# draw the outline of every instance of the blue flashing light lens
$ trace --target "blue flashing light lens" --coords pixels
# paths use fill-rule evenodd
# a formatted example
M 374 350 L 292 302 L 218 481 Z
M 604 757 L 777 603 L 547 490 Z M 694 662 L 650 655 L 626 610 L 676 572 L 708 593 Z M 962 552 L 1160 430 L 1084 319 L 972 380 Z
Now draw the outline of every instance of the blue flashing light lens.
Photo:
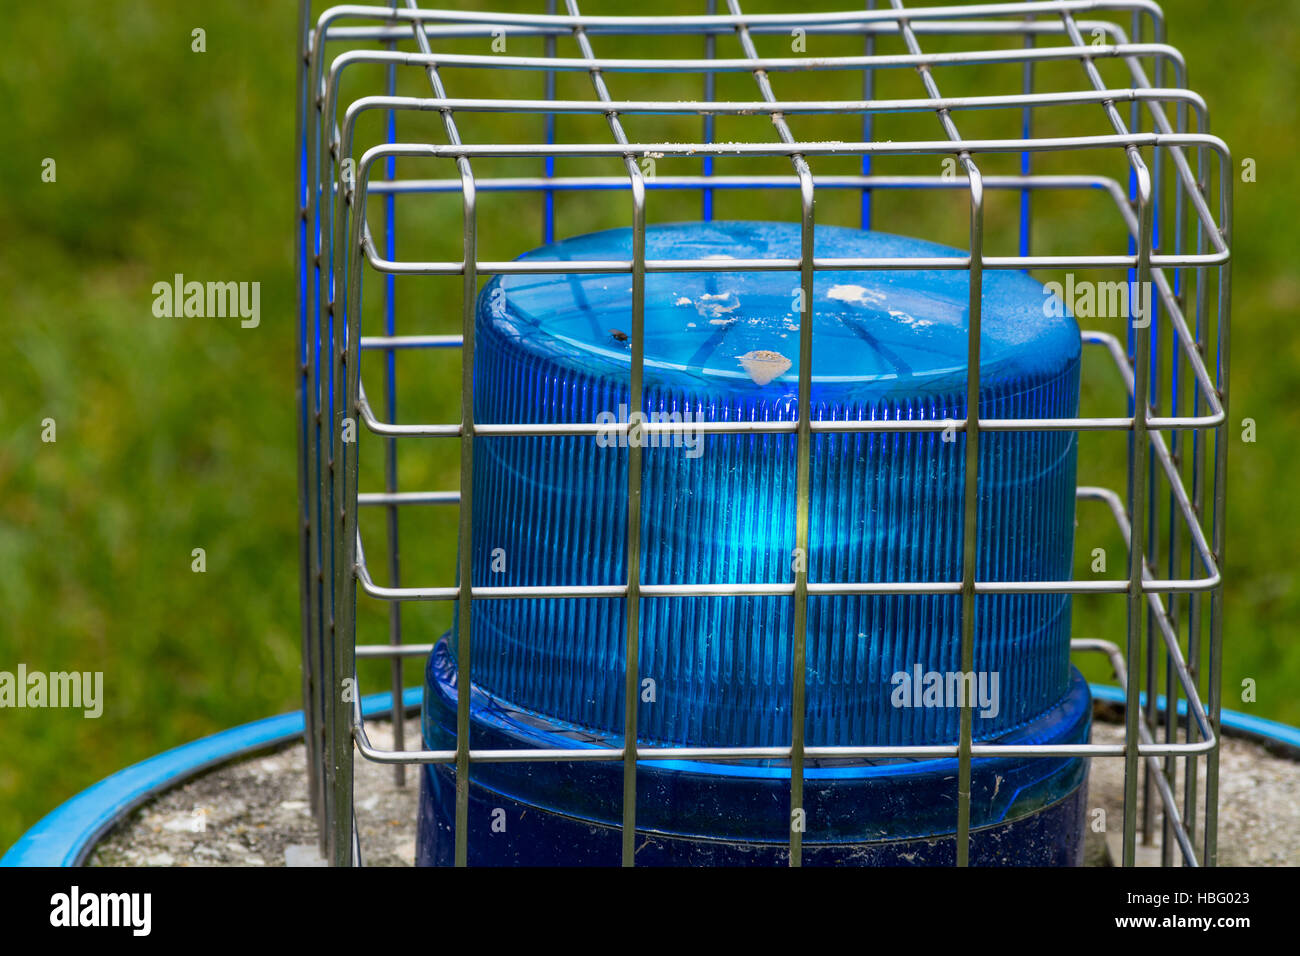
M 817 272 L 811 303 L 802 303 L 798 272 L 725 272 L 727 259 L 799 258 L 800 229 L 787 223 L 717 222 L 651 226 L 646 234 L 647 259 L 717 258 L 718 272 L 650 272 L 645 280 L 643 415 L 676 427 L 645 441 L 642 464 L 641 583 L 788 583 L 794 580 L 796 437 L 792 434 L 701 435 L 698 421 L 791 422 L 797 419 L 800 320 L 813 322 L 812 418 L 827 420 L 957 420 L 965 417 L 969 279 L 965 269 Z M 625 584 L 628 449 L 613 431 L 603 436 L 475 437 L 473 484 L 473 585 L 477 586 Z M 815 433 L 811 466 L 809 582 L 951 582 L 961 580 L 965 437 L 952 432 Z M 628 422 L 632 278 L 625 274 L 528 274 L 497 277 L 484 288 L 477 305 L 474 416 L 478 423 L 613 423 Z M 643 598 L 641 603 L 639 740 L 648 745 L 779 746 L 790 741 L 793 599 L 785 596 Z M 810 596 L 807 633 L 807 741 L 811 746 L 955 742 L 961 711 L 951 703 L 961 668 L 959 595 Z M 476 690 L 501 707 L 603 737 L 622 732 L 625 612 L 622 599 L 531 599 L 475 602 L 471 672 Z M 1066 579 L 1071 575 L 1076 474 L 1075 432 L 983 432 L 979 448 L 978 579 L 1011 582 Z M 1072 417 L 1078 412 L 1079 328 L 1036 281 L 1018 272 L 988 270 L 983 279 L 980 358 L 981 417 Z M 1069 595 L 979 595 L 975 629 L 975 738 L 990 741 L 1029 725 L 1057 707 L 1069 692 Z M 822 226 L 814 232 L 816 257 L 965 258 L 960 250 L 882 233 Z M 526 254 L 525 261 L 632 259 L 630 230 L 614 230 L 566 240 Z

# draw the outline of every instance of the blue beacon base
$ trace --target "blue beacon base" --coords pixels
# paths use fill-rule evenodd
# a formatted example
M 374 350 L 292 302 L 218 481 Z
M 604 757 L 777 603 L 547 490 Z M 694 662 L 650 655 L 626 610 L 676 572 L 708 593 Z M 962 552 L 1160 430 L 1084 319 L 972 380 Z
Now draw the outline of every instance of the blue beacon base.
M 960 270 L 819 273 L 814 288 L 814 415 L 821 417 L 964 417 L 967 276 Z M 585 421 L 626 396 L 629 276 L 546 274 L 498 277 L 480 295 L 475 410 L 479 421 Z M 797 316 L 791 314 L 791 273 L 655 273 L 647 277 L 645 410 L 686 408 L 722 417 L 790 419 L 797 413 Z M 476 439 L 474 584 L 618 583 L 625 573 L 618 528 L 626 501 L 626 469 L 611 471 L 573 439 Z M 554 677 L 596 663 L 596 680 L 621 688 L 622 613 L 616 600 L 571 633 L 562 600 L 476 604 L 470 717 L 473 749 L 619 747 L 622 697 L 573 694 Z M 889 555 L 876 580 L 959 578 L 961 469 L 943 464 L 952 453 L 930 433 L 904 451 L 815 436 L 812 580 L 867 580 L 850 552 Z M 956 598 L 822 598 L 809 606 L 808 744 L 952 742 L 956 713 L 903 717 L 886 706 L 889 674 L 919 661 L 934 670 L 956 669 Z M 957 760 L 807 760 L 803 863 L 807 865 L 952 865 L 956 857 Z M 636 861 L 640 865 L 783 865 L 788 861 L 790 772 L 776 761 L 654 761 L 638 764 Z M 474 763 L 470 782 L 468 848 L 470 865 L 618 865 L 621 853 L 622 761 Z M 1003 671 L 1002 717 L 975 725 L 979 742 L 1034 744 L 1087 742 L 1091 708 L 1088 687 L 1068 662 L 1069 597 L 984 596 L 977 600 L 977 669 Z M 981 579 L 1068 578 L 1072 550 L 1075 436 L 1071 433 L 985 435 L 980 464 Z M 1082 861 L 1087 762 L 1068 758 L 984 758 L 972 762 L 971 857 L 973 865 L 1078 865 Z M 1072 318 L 1044 319 L 1042 286 L 1022 274 L 995 271 L 985 275 L 981 352 L 981 414 L 1069 416 L 1077 409 L 1079 336 Z M 641 735 L 654 745 L 775 745 L 789 740 L 789 638 L 737 646 L 731 679 L 785 662 L 785 676 L 742 699 L 753 719 L 694 675 L 678 712 L 646 714 Z M 763 223 L 693 223 L 649 227 L 647 258 L 751 258 L 799 256 L 798 227 Z M 590 575 L 567 554 L 549 554 L 528 522 L 502 514 L 501 502 L 522 501 L 574 535 L 595 508 L 572 489 L 543 487 L 567 460 L 599 492 L 608 523 L 590 534 L 616 557 Z M 642 534 L 643 550 L 668 549 L 686 581 L 707 580 L 707 568 L 747 566 L 752 574 L 782 579 L 733 539 L 710 545 L 652 523 Z M 422 767 L 417 864 L 448 865 L 453 861 L 455 788 L 451 766 Z M 428 659 L 422 733 L 430 749 L 454 749 L 456 721 L 455 625 Z M 888 234 L 819 226 L 817 256 L 962 257 L 961 251 Z M 699 465 L 647 451 L 647 488 L 716 481 L 707 460 L 746 464 L 744 441 L 711 435 Z M 768 636 L 790 626 L 781 609 L 754 600 L 730 617 L 722 599 L 703 599 L 686 619 L 724 641 L 747 627 Z M 616 230 L 555 243 L 524 256 L 536 259 L 628 259 L 630 234 Z M 662 607 L 643 612 L 641 669 L 666 666 L 682 637 Z M 696 498 L 743 494 L 750 513 L 793 511 L 793 490 L 775 480 L 758 488 L 708 484 Z M 857 515 L 849 532 L 820 518 L 852 509 L 871 488 L 888 495 L 901 479 L 912 484 L 893 506 Z M 870 644 L 850 668 L 829 628 L 849 628 Z M 504 544 L 519 580 L 488 579 L 486 551 Z M 762 454 L 781 462 L 794 448 L 770 440 Z M 793 361 L 772 377 L 772 350 Z M 541 453 L 524 450 L 523 442 L 548 443 Z M 527 393 L 545 382 L 545 401 Z

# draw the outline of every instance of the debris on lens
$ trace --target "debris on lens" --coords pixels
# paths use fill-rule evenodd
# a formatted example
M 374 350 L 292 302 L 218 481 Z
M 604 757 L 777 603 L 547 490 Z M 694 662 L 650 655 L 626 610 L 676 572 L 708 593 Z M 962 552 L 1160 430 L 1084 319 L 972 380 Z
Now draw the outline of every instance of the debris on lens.
M 783 374 L 791 367 L 792 361 L 781 353 L 770 350 L 756 350 L 737 357 L 740 364 L 755 383 L 761 386 L 769 383 Z

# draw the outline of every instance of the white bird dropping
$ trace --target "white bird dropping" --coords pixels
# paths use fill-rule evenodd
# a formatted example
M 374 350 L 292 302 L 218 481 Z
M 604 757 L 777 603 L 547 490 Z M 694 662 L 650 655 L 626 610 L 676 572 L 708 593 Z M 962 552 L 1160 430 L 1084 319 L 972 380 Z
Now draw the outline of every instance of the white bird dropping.
M 761 386 L 769 383 L 787 371 L 792 365 L 791 360 L 778 352 L 770 350 L 756 350 L 737 357 L 740 364 L 755 383 Z

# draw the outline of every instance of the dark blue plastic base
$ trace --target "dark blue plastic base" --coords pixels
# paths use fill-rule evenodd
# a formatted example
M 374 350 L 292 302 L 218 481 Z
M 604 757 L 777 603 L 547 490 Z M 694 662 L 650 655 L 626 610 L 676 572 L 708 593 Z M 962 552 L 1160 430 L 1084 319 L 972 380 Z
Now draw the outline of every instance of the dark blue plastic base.
M 468 863 L 472 866 L 618 866 L 621 860 L 621 831 L 616 827 L 598 825 L 521 803 L 471 783 L 469 808 Z M 1081 866 L 1087 790 L 1086 779 L 1072 793 L 1056 803 L 1020 819 L 971 831 L 970 862 L 975 866 Z M 788 861 L 788 844 L 707 840 L 638 832 L 636 865 L 661 866 L 785 866 Z M 893 842 L 804 844 L 802 860 L 804 866 L 955 866 L 955 839 L 947 837 Z M 454 852 L 454 772 L 448 767 L 427 765 L 422 768 L 416 863 L 420 866 L 451 866 Z
M 944 758 L 915 760 L 808 760 L 804 771 L 805 859 L 827 865 L 940 865 L 953 862 L 958 761 Z M 621 857 L 622 761 L 538 761 L 476 764 L 470 777 L 469 862 L 478 865 L 616 865 Z M 779 865 L 786 860 L 789 829 L 789 767 L 777 761 L 715 762 L 642 760 L 637 773 L 638 862 L 666 865 Z M 1076 758 L 979 758 L 972 763 L 971 796 L 972 861 L 978 864 L 1076 865 L 1081 858 L 1087 762 Z M 475 687 L 471 694 L 471 747 L 478 749 L 617 747 L 619 741 L 517 709 Z M 453 769 L 440 765 L 423 771 L 417 861 L 427 866 L 451 862 L 455 797 Z M 1087 686 L 1076 671 L 1061 703 L 995 741 L 1004 744 L 1084 743 L 1089 739 L 1091 702 Z M 431 750 L 455 748 L 456 682 L 454 662 L 444 639 L 429 657 L 422 734 Z

